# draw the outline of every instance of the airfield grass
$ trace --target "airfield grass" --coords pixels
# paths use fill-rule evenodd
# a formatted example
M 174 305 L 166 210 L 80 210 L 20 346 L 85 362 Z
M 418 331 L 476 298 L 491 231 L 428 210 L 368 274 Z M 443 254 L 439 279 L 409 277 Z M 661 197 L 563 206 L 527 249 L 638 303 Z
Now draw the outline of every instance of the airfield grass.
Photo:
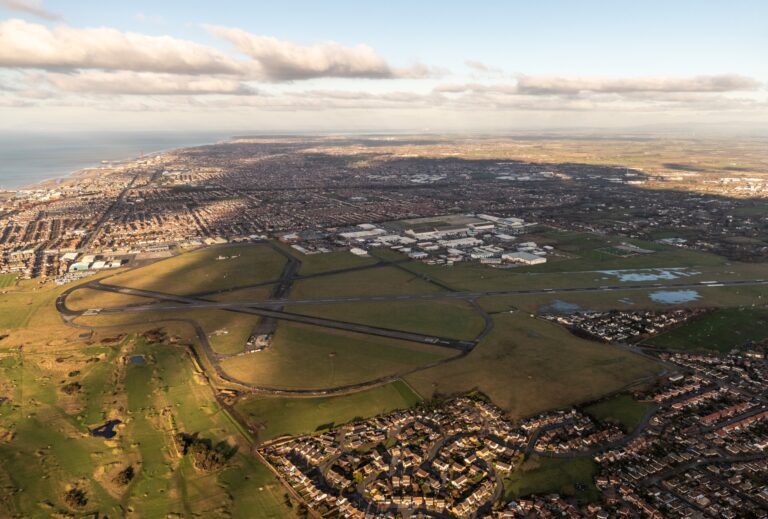
M 459 339 L 473 339 L 483 330 L 484 320 L 468 302 L 459 300 L 446 300 L 425 302 L 411 301 L 396 302 L 352 303 L 325 305 L 297 305 L 289 307 L 289 311 L 314 316 L 393 329 Z
M 441 347 L 355 333 L 338 330 L 329 330 L 309 325 L 286 322 L 279 322 L 271 347 L 263 351 L 226 359 L 220 364 L 228 374 L 239 380 L 268 387 L 291 389 L 316 389 L 342 386 L 364 382 L 399 373 L 436 362 L 455 355 L 456 351 Z
M 286 248 L 290 253 L 301 261 L 300 275 L 309 275 L 343 269 L 376 264 L 377 260 L 371 257 L 361 257 L 353 254 L 347 251 L 337 251 L 325 253 L 305 255 L 291 248 Z
M 269 286 L 265 286 L 246 288 L 231 290 L 217 294 L 206 296 L 205 299 L 209 299 L 214 301 L 229 302 L 266 300 L 269 299 L 273 288 L 270 284 Z
M 295 398 L 256 396 L 241 400 L 236 406 L 236 410 L 246 421 L 251 429 L 257 430 L 258 440 L 263 442 L 284 435 L 306 434 L 330 428 L 360 418 L 366 418 L 398 409 L 410 408 L 420 402 L 421 398 L 400 380 L 360 392 L 339 396 Z
M 621 424 L 626 432 L 632 432 L 641 422 L 646 413 L 655 406 L 652 402 L 637 401 L 630 394 L 620 394 L 607 399 L 587 406 L 582 410 L 597 420 L 617 422 Z
M 279 277 L 285 263 L 285 258 L 266 244 L 254 244 L 250 245 L 200 249 L 182 254 L 108 278 L 107 283 L 134 288 L 186 295 L 200 292 L 204 292 L 275 280 Z M 220 255 L 230 259 L 217 260 Z
M 408 273 L 394 267 L 384 267 L 376 269 L 343 273 L 321 277 L 297 280 L 294 284 L 290 294 L 291 298 L 311 298 L 380 295 L 397 295 L 439 292 L 440 288 L 421 279 L 415 274 Z
M 511 500 L 525 497 L 533 494 L 542 495 L 554 493 L 575 498 L 582 502 L 595 501 L 598 496 L 598 491 L 594 484 L 594 478 L 597 472 L 597 465 L 592 459 L 587 457 L 562 459 L 535 456 L 528 460 L 519 468 L 503 479 L 506 500 Z M 584 485 L 585 489 L 581 491 L 577 490 L 576 485 Z
M 219 353 L 226 354 L 239 353 L 245 350 L 245 344 L 258 324 L 261 318 L 259 316 L 226 311 L 222 310 L 201 309 L 181 312 L 175 312 L 167 314 L 175 318 L 191 319 L 197 322 L 203 329 L 213 350 Z
M 17 279 L 17 274 L 0 274 L 0 289 L 5 288 L 11 286 L 15 284 Z
M 453 394 L 479 389 L 513 417 L 524 417 L 549 409 L 560 408 L 595 399 L 633 384 L 644 378 L 657 374 L 661 369 L 660 365 L 646 358 L 618 348 L 585 340 L 574 336 L 561 327 L 521 312 L 494 315 L 495 326 L 492 332 L 469 354 L 452 362 L 407 375 L 405 379 L 426 399 L 438 394 Z
M 73 310 L 82 310 L 98 308 L 104 308 L 142 304 L 150 304 L 157 301 L 155 299 L 100 290 L 88 288 L 84 288 L 73 291 L 66 299 L 67 307 Z
M 252 517 L 255 509 L 261 517 L 293 517 L 293 512 L 285 504 L 285 492 L 271 474 L 248 454 L 248 442 L 225 412 L 218 407 L 211 389 L 182 348 L 163 344 L 148 344 L 141 339 L 128 338 L 120 344 L 67 349 L 53 353 L 29 353 L 15 349 L 0 350 L 0 394 L 10 399 L 0 407 L 0 481 L 5 496 L 0 500 L 0 516 L 36 517 L 104 515 L 120 517 L 129 507 L 137 517 L 194 516 L 215 517 Z M 202 473 L 176 454 L 173 437 L 176 431 L 197 432 L 216 443 L 223 441 L 239 449 L 222 471 Z M 117 437 L 108 440 L 92 437 L 87 430 L 111 418 L 120 418 L 124 423 L 117 428 Z M 81 509 L 71 509 L 63 500 L 67 486 L 75 484 L 86 491 L 89 503 Z M 119 487 L 110 481 L 117 471 L 132 463 L 137 475 L 128 487 Z M 65 383 L 79 381 L 82 390 L 70 396 L 61 390 Z M 124 363 L 128 355 L 144 355 L 145 364 Z
M 669 331 L 647 340 L 646 344 L 657 347 L 676 350 L 705 350 L 725 352 L 751 341 L 759 341 L 768 338 L 768 308 L 764 307 L 749 307 L 721 308 L 708 313 Z

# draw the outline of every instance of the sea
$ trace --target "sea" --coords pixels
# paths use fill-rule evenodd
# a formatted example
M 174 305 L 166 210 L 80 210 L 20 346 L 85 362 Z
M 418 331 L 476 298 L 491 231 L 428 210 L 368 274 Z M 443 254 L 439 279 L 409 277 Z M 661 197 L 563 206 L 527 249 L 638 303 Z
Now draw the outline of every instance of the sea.
M 231 135 L 223 133 L 202 132 L 140 131 L 110 132 L 11 132 L 3 129 L 0 133 L 0 190 L 14 190 L 28 187 L 43 181 L 63 177 L 82 169 L 99 165 L 104 161 L 117 161 L 134 159 L 142 155 L 179 148 L 213 143 L 227 139 Z

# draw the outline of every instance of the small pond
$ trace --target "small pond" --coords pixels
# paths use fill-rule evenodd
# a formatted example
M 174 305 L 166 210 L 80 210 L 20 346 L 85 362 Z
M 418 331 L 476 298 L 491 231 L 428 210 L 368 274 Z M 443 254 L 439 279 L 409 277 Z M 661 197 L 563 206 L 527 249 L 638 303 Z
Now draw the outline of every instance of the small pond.
M 113 438 L 117 433 L 114 428 L 121 423 L 121 420 L 113 419 L 115 420 L 110 420 L 98 427 L 91 430 L 91 435 L 97 437 L 101 437 L 109 439 Z
M 135 355 L 130 357 L 129 356 L 128 362 L 134 364 L 142 364 L 146 362 L 145 356 L 141 355 Z
M 700 294 L 695 290 L 671 290 L 667 291 L 658 291 L 650 293 L 649 296 L 651 300 L 658 303 L 671 304 L 679 304 L 694 301 L 700 299 Z

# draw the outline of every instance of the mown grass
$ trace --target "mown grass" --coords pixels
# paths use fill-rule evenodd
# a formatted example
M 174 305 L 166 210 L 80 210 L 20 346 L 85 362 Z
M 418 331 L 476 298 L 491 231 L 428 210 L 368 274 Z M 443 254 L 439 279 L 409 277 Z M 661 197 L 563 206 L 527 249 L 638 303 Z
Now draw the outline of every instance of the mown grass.
M 179 294 L 190 294 L 218 290 L 275 280 L 279 277 L 285 263 L 285 258 L 266 244 L 253 244 L 251 245 L 200 249 L 163 260 L 138 269 L 128 271 L 109 278 L 105 282 L 112 284 L 134 288 Z M 228 259 L 218 260 L 220 256 Z
M 14 273 L 8 274 L 0 274 L 0 289 L 8 287 L 14 285 L 16 282 L 18 275 Z
M 440 288 L 421 279 L 417 275 L 408 273 L 394 267 L 383 267 L 378 269 L 349 272 L 309 279 L 301 279 L 295 282 L 290 294 L 292 298 L 310 298 L 356 296 L 377 295 L 391 295 L 438 292 Z
M 323 305 L 297 305 L 289 307 L 290 311 L 303 314 L 387 328 L 460 339 L 473 339 L 483 330 L 484 322 L 481 315 L 466 301 L 450 300 L 442 301 L 420 302 L 416 301 L 360 303 Z
M 236 409 L 246 420 L 251 428 L 257 430 L 259 441 L 265 441 L 286 434 L 291 435 L 311 433 L 345 423 L 358 418 L 365 418 L 399 409 L 412 407 L 420 401 L 420 397 L 401 381 L 396 381 L 385 385 L 372 388 L 364 391 L 343 396 L 303 398 L 255 397 L 243 400 L 236 405 Z
M 220 364 L 226 372 L 239 380 L 269 387 L 295 389 L 316 389 L 334 387 L 363 382 L 399 373 L 455 355 L 456 351 L 435 346 L 366 335 L 338 330 L 328 330 L 314 326 L 280 321 L 274 337 L 272 347 L 263 351 L 226 359 Z

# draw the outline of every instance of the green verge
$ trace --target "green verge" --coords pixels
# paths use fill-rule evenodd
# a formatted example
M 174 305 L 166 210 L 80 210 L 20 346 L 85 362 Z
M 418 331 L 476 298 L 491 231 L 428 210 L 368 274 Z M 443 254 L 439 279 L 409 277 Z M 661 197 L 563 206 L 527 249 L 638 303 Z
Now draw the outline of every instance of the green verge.
M 654 403 L 637 401 L 631 395 L 625 394 L 621 394 L 586 407 L 582 410 L 599 421 L 613 421 L 622 424 L 626 432 L 631 432 L 638 426 L 647 412 L 654 407 Z

